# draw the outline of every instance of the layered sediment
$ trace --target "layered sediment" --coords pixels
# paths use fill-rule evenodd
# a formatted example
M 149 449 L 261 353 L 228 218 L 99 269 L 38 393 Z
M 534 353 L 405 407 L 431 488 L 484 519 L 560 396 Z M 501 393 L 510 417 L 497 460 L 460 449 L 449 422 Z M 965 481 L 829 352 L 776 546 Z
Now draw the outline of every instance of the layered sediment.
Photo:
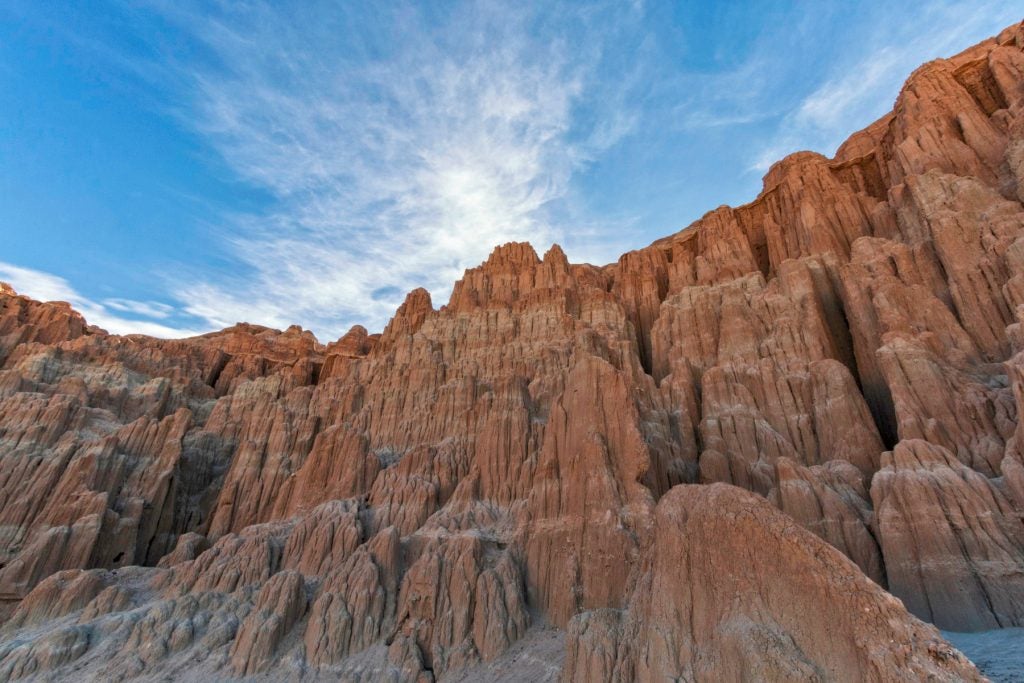
M 237 678 L 423 681 L 497 675 L 574 680 L 974 680 L 981 676 L 939 633 L 1024 625 L 1024 332 L 1024 26 L 1015 26 L 957 56 L 928 63 L 910 75 L 890 114 L 849 138 L 832 159 L 805 151 L 773 165 L 756 200 L 739 208 L 719 207 L 692 225 L 604 267 L 570 263 L 557 245 L 540 257 L 529 244 L 504 244 L 458 282 L 447 305 L 436 307 L 426 290 L 413 291 L 381 335 L 357 327 L 327 346 L 297 326 L 281 331 L 245 324 L 183 341 L 106 334 L 63 303 L 37 302 L 0 287 L 0 594 L 6 619 L 0 630 L 0 678 L 184 679 Z

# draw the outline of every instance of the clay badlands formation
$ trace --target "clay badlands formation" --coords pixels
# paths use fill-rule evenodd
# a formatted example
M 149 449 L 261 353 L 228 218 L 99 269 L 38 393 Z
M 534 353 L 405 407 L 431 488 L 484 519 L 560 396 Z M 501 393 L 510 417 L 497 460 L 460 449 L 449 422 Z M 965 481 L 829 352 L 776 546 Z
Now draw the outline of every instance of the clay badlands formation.
M 381 335 L 357 327 L 326 347 L 297 326 L 282 332 L 245 324 L 185 341 L 108 335 L 63 303 L 39 303 L 3 287 L 0 307 L 0 679 L 63 679 L 428 681 L 433 680 L 974 680 L 980 672 L 939 634 L 1024 625 L 1024 327 L 1024 26 L 1015 26 L 955 57 L 926 64 L 910 76 L 891 113 L 849 139 L 832 159 L 801 152 L 776 163 L 752 204 L 714 210 L 690 227 L 603 267 L 570 264 L 557 245 L 540 257 L 526 244 L 503 245 L 457 284 L 448 304 L 436 309 L 426 291 L 413 291 Z

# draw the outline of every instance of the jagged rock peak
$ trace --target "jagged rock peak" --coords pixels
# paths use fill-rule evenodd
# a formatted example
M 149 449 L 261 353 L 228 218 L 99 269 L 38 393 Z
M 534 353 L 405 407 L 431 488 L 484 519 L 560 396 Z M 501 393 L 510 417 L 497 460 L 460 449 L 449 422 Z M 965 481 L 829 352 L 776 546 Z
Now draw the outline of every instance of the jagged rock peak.
M 772 166 L 759 197 L 741 207 L 718 207 L 682 231 L 602 266 L 571 265 L 556 244 L 540 259 L 528 243 L 502 245 L 455 284 L 449 304 L 436 311 L 425 289 L 411 292 L 381 336 L 357 326 L 325 348 L 299 327 L 282 332 L 244 324 L 189 340 L 101 335 L 66 305 L 0 294 L 0 678 L 364 680 L 489 680 L 512 672 L 534 680 L 979 680 L 981 674 L 937 632 L 1024 626 L 1024 30 L 1020 24 L 950 59 L 935 61 L 909 78 L 892 112 L 850 138 L 832 159 L 806 151 Z
M 568 268 L 569 264 L 568 260 L 561 246 L 555 243 L 545 253 L 542 259 L 543 263 L 554 266 Z
M 404 301 L 381 335 L 381 342 L 383 346 L 387 346 L 403 336 L 413 334 L 419 329 L 430 314 L 434 312 L 430 293 L 425 288 L 417 288 L 408 293 Z
M 536 265 L 539 261 L 536 251 L 529 242 L 509 242 L 495 248 L 481 267 L 487 269 L 496 270 L 504 268 L 510 268 L 517 269 Z

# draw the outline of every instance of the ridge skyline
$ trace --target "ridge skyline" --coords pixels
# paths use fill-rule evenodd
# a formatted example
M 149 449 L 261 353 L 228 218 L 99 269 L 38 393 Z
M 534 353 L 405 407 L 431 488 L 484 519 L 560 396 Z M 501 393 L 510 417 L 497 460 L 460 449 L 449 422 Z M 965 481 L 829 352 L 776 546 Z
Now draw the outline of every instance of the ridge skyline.
M 212 331 L 242 320 L 279 329 L 297 322 L 327 342 L 357 323 L 380 331 L 408 291 L 422 285 L 443 303 L 464 270 L 483 262 L 492 247 L 511 241 L 561 245 L 572 261 L 601 264 L 679 230 L 717 205 L 752 201 L 768 163 L 800 148 L 831 154 L 846 135 L 885 113 L 910 70 L 932 57 L 951 55 L 1024 15 L 1024 0 L 976 3 L 950 0 L 909 11 L 889 4 L 818 3 L 813 12 L 785 3 L 757 7 L 758 21 L 740 20 L 750 8 L 594 1 L 581 14 L 555 4 L 507 11 L 488 3 L 455 3 L 448 10 L 395 12 L 353 3 L 340 13 L 328 3 L 307 3 L 303 12 L 255 1 L 251 13 L 212 10 L 197 3 L 149 4 L 130 11 L 118 0 L 108 0 L 61 14 L 35 3 L 18 0 L 0 9 L 6 32 L 0 36 L 0 79 L 12 105 L 0 174 L 0 222 L 7 238 L 0 276 L 36 299 L 70 300 L 105 330 L 170 337 Z M 70 250 L 46 249 L 33 235 L 46 234 Z M 495 57 L 480 46 L 502 46 Z M 820 41 L 834 32 L 848 40 Z

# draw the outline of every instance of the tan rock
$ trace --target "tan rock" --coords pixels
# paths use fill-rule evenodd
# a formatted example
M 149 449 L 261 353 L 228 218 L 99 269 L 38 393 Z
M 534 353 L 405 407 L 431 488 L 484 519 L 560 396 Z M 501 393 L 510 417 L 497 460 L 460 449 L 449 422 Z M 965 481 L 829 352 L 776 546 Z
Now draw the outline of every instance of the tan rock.
M 253 610 L 241 625 L 232 647 L 231 664 L 234 671 L 241 675 L 250 675 L 261 671 L 273 665 L 276 647 L 305 612 L 307 603 L 303 576 L 297 572 L 287 570 L 276 574 L 262 586 L 256 597 Z
M 947 449 L 920 440 L 905 440 L 883 456 L 883 466 L 872 482 L 871 492 L 890 589 L 915 614 L 947 630 L 970 631 L 1024 624 L 1024 526 L 1017 512 L 991 482 L 956 459 Z
M 556 244 L 541 257 L 528 243 L 505 244 L 455 284 L 449 303 L 436 309 L 425 289 L 412 292 L 381 335 L 357 326 L 326 347 L 297 325 L 282 331 L 243 323 L 189 340 L 107 335 L 62 303 L 37 303 L 0 286 L 0 616 L 0 678 L 321 679 L 415 681 L 488 675 L 526 656 L 529 671 L 553 672 L 552 646 L 568 628 L 565 677 L 609 679 L 970 679 L 976 675 L 960 656 L 881 591 L 887 585 L 921 616 L 967 628 L 1019 623 L 1024 465 L 1019 414 L 1024 333 L 1024 24 L 952 57 L 927 64 L 910 77 L 892 112 L 851 137 L 831 159 L 805 151 L 772 166 L 759 196 L 745 206 L 716 208 L 683 230 L 602 267 L 571 263 Z M 735 482 L 772 502 L 718 486 L 690 489 L 694 482 Z
M 646 535 L 652 499 L 649 491 L 641 484 L 649 468 L 650 456 L 637 424 L 639 420 L 623 378 L 613 367 L 596 358 L 583 357 L 570 372 L 564 395 L 552 408 L 530 502 L 531 517 L 527 547 L 528 586 L 532 597 L 556 624 L 564 624 L 580 610 L 621 605 L 630 568 L 638 560 L 639 542 Z
M 597 673 L 612 681 L 650 681 L 674 679 L 701 681 L 778 680 L 984 680 L 970 662 L 942 640 L 937 630 L 909 615 L 899 602 L 862 574 L 849 560 L 758 497 L 732 486 L 679 486 L 662 498 L 656 510 L 654 536 L 626 614 L 581 615 L 570 629 L 578 642 L 571 644 L 562 680 L 581 680 L 584 673 Z

